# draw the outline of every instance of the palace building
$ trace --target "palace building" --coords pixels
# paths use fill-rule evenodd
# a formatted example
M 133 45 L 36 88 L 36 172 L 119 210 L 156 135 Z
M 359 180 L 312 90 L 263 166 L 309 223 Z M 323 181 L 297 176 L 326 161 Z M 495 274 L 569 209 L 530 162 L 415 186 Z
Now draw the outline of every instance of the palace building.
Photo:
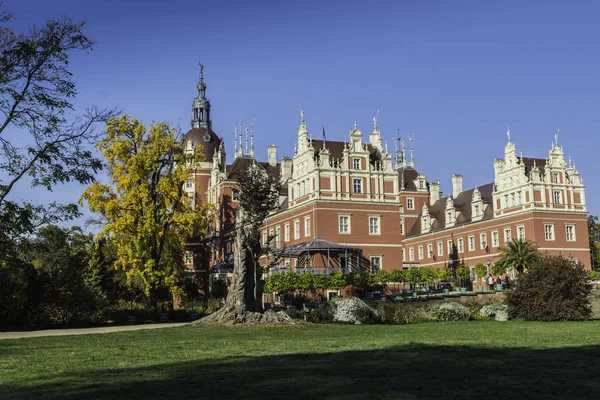
M 213 132 L 202 67 L 196 97 L 193 102 L 191 129 L 186 135 L 184 145 L 189 152 L 201 145 L 206 158 L 185 184 L 185 189 L 194 202 L 208 202 L 216 207 L 215 221 L 206 237 L 192 239 L 188 244 L 185 265 L 206 283 L 210 274 L 222 278 L 231 272 L 232 236 L 238 199 L 236 179 L 245 169 L 254 166 L 279 179 L 282 185 L 278 209 L 264 222 L 263 241 L 272 236 L 272 254 L 261 261 L 283 270 L 310 268 L 317 273 L 340 268 L 346 272 L 368 270 L 406 268 L 418 266 L 452 266 L 461 263 L 471 267 L 478 263 L 494 263 L 499 248 L 514 238 L 528 239 L 536 243 L 542 252 L 578 259 L 587 269 L 592 268 L 588 246 L 587 213 L 583 181 L 571 159 L 567 162 L 557 134 L 546 159 L 519 156 L 509 131 L 503 159 L 493 160 L 494 181 L 469 189 L 463 189 L 461 175 L 452 175 L 452 193 L 443 197 L 439 182 L 431 182 L 415 168 L 412 138 L 407 152 L 404 139 L 396 138 L 393 152 L 389 151 L 374 117 L 372 131 L 365 135 L 355 124 L 343 141 L 313 140 L 302 110 L 292 158 L 277 158 L 277 146 L 268 146 L 268 160 L 255 160 L 253 126 L 244 128 L 241 123 L 235 128 L 233 160 L 228 162 L 223 139 Z

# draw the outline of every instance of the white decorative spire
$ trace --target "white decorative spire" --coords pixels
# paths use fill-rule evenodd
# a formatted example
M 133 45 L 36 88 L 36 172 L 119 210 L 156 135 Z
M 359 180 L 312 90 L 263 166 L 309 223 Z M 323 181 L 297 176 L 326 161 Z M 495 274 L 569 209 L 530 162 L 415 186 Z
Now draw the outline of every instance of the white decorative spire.
M 254 144 L 253 140 L 254 136 L 253 132 L 254 120 L 253 121 L 250 125 L 250 156 L 253 157 L 254 157 Z
M 558 147 L 558 139 L 560 131 L 560 129 L 557 129 L 557 133 L 554 135 L 555 139 L 555 147 Z
M 410 166 L 414 168 L 414 163 L 413 146 L 413 142 L 414 136 L 415 134 L 413 133 L 409 140 L 410 140 Z
M 506 132 L 508 139 L 509 144 L 511 142 L 510 129 L 507 128 L 507 132 Z
M 247 127 L 245 129 L 245 155 L 249 154 L 248 153 L 249 147 L 248 149 L 249 138 L 248 133 L 249 131 Z
M 373 122 L 374 126 L 373 131 L 376 132 L 378 130 L 377 123 L 379 112 L 379 110 L 378 109 L 375 117 L 373 117 Z

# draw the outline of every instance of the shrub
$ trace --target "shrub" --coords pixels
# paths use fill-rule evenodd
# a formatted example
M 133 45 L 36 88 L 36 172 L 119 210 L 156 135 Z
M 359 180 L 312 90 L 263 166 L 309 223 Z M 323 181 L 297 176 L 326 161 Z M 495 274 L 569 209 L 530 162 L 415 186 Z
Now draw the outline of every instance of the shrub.
M 397 307 L 395 312 L 393 321 L 397 324 L 412 324 L 432 321 L 428 312 L 428 303 L 422 303 L 400 302 L 402 303 L 397 303 Z
M 591 270 L 590 272 L 589 270 L 588 276 L 591 281 L 595 281 L 600 279 L 600 276 L 598 272 L 593 270 Z
M 480 316 L 486 319 L 492 319 L 498 321 L 507 321 L 509 316 L 507 310 L 508 306 L 506 304 L 498 303 L 492 303 L 483 306 L 479 312 Z
M 321 304 L 310 312 L 307 317 L 307 320 L 311 322 L 333 322 L 333 319 L 336 308 L 336 301 L 329 301 Z
M 469 309 L 465 306 L 459 303 L 455 302 L 448 302 L 441 304 L 435 304 L 430 307 L 429 313 L 432 319 L 442 321 L 453 321 L 468 320 L 471 316 Z
M 529 266 L 527 270 L 520 275 L 515 290 L 507 293 L 508 314 L 513 318 L 519 318 L 536 321 L 574 320 L 581 320 L 590 318 L 592 312 L 589 297 L 591 286 L 588 275 L 581 264 L 573 262 L 562 257 L 547 256 L 542 258 Z
M 345 299 L 337 299 L 331 301 L 337 303 L 333 317 L 333 322 L 339 322 L 359 324 L 362 323 L 372 323 L 376 321 L 378 316 L 375 310 L 362 300 L 355 297 Z

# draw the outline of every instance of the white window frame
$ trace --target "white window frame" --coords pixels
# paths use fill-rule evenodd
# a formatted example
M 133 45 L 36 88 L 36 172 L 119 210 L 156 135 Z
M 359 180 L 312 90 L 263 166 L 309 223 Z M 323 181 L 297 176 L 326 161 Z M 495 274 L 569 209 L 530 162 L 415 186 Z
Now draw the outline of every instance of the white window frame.
M 464 253 L 464 239 L 462 238 L 458 238 L 457 243 L 458 253 Z
M 468 245 L 469 251 L 474 251 L 475 249 L 475 239 L 474 235 L 469 235 L 468 238 Z
M 384 269 L 382 267 L 382 258 L 384 258 L 380 255 L 371 255 L 369 259 L 370 263 L 371 272 L 375 272 L 378 270 Z M 378 267 L 375 271 L 373 268 L 373 260 L 378 260 Z
M 370 216 L 368 217 L 369 229 L 369 234 L 372 235 L 380 235 L 381 233 L 381 217 L 379 216 Z M 372 221 L 376 221 L 376 223 L 372 225 Z M 375 227 L 377 229 L 372 229 Z
M 193 265 L 193 252 L 188 250 L 186 250 L 184 254 L 184 264 L 189 265 Z
M 405 261 L 406 259 L 405 250 L 403 247 L 401 252 L 402 256 L 402 261 Z
M 555 241 L 555 236 L 554 223 L 546 223 L 544 224 L 544 228 L 545 240 L 548 241 Z
M 438 257 L 443 256 L 443 243 L 442 241 L 438 241 L 437 244 L 437 255 Z
M 447 249 L 448 255 L 451 255 L 453 251 L 454 245 L 453 241 L 451 240 L 447 240 Z
M 281 230 L 280 226 L 277 226 L 275 229 L 275 236 L 276 248 L 280 248 L 281 246 Z
M 263 230 L 262 235 L 262 245 L 265 246 L 267 245 L 267 231 L 265 230 Z
M 516 227 L 517 233 L 517 239 L 520 240 L 524 240 L 526 239 L 525 232 L 525 227 L 524 225 L 520 225 Z
M 427 246 L 427 258 L 434 258 L 432 257 L 436 254 L 434 253 L 433 252 L 433 244 L 429 243 Z
M 350 222 L 351 220 L 350 215 L 338 215 L 338 232 L 341 234 L 351 234 L 351 226 Z M 342 228 L 342 219 L 345 219 L 343 218 L 347 219 L 346 229 L 345 232 Z
M 410 248 L 409 249 L 409 261 L 414 261 L 414 248 L 412 247 Z
M 307 237 L 311 235 L 311 225 L 310 216 L 305 216 L 304 219 L 304 236 Z
M 499 247 L 499 233 L 498 231 L 494 231 L 490 234 L 492 234 L 492 247 Z
M 193 186 L 193 177 L 190 176 L 186 178 L 186 188 L 192 188 Z
M 407 198 L 407 209 L 409 210 L 413 210 L 415 209 L 414 204 L 414 198 Z
M 487 239 L 487 234 L 485 233 L 481 233 L 479 234 L 480 244 L 480 249 L 483 250 L 488 246 Z
M 419 260 L 422 260 L 424 257 L 424 249 L 423 245 L 420 245 L 418 248 L 418 256 Z
M 298 220 L 294 220 L 294 239 L 296 240 L 300 239 L 300 221 Z
M 553 190 L 553 198 L 554 204 L 562 204 L 562 192 L 560 191 L 555 190 L 554 192 Z
M 353 193 L 356 194 L 361 194 L 362 192 L 362 179 L 360 178 L 353 178 Z
M 361 159 L 359 158 L 354 158 L 353 161 L 353 169 L 356 170 L 360 170 L 361 168 Z
M 555 172 L 553 174 L 553 183 L 560 183 L 559 173 Z
M 290 240 L 290 224 L 288 223 L 287 222 L 284 226 L 284 240 L 285 242 L 289 242 Z
M 232 188 L 232 201 L 239 201 L 239 190 L 234 188 L 233 190 Z
M 512 240 L 512 229 L 510 228 L 504 228 L 503 232 L 504 234 L 504 242 L 505 244 L 511 242 Z
M 569 224 L 565 225 L 565 233 L 566 241 L 571 242 L 575 242 L 576 240 L 576 232 L 575 225 L 573 224 Z M 569 230 L 571 230 L 571 239 L 569 236 Z

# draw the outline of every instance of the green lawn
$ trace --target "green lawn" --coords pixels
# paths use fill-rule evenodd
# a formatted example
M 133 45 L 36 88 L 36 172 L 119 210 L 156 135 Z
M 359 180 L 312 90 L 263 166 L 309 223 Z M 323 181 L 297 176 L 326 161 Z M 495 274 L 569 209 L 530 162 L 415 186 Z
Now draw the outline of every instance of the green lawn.
M 154 330 L 95 335 L 52 337 L 0 341 L 0 399 L 126 398 L 131 400 L 148 398 L 251 399 L 281 398 L 332 399 L 386 399 L 459 398 L 482 399 L 498 398 L 539 399 L 600 399 L 600 321 L 562 323 L 472 322 L 394 326 L 374 325 L 316 325 L 285 327 L 209 327 L 191 326 Z

